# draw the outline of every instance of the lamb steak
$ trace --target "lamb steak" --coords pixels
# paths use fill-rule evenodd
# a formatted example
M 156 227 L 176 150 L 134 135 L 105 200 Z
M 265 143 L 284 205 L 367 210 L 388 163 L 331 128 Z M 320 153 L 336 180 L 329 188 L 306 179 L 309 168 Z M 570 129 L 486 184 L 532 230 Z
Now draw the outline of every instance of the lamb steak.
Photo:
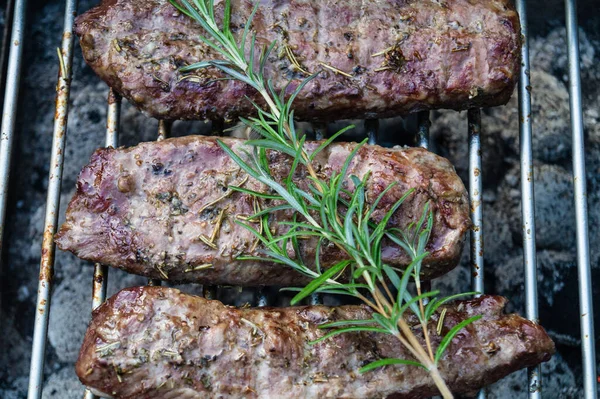
M 303 398 L 307 399 L 334 398 L 357 399 L 393 398 L 428 398 L 437 393 L 434 383 L 423 368 L 403 365 L 385 367 L 362 374 L 358 372 L 361 367 L 381 358 L 413 359 L 392 335 L 365 332 L 341 334 L 312 345 L 311 341 L 323 336 L 327 330 L 318 328 L 320 324 L 347 319 L 371 319 L 370 310 L 364 306 L 265 308 L 232 308 L 219 302 L 184 294 L 175 289 L 156 287 L 136 287 L 123 290 L 94 311 L 76 366 L 77 374 L 82 382 L 97 393 L 120 399 L 151 398 Z M 517 315 L 503 313 L 507 299 L 495 296 L 483 296 L 477 299 L 448 303 L 442 323 L 441 336 L 463 320 L 478 314 L 484 316 L 459 332 L 449 345 L 439 363 L 440 373 L 456 395 L 472 395 L 485 385 L 490 384 L 517 370 L 547 361 L 554 352 L 554 344 L 542 327 Z M 429 332 L 435 349 L 442 339 L 436 329 L 442 309 L 430 321 Z M 408 318 L 409 325 L 417 325 L 417 319 Z M 422 341 L 422 335 L 416 330 L 417 338 Z
M 273 205 L 269 200 L 257 200 L 255 196 L 231 190 L 229 185 L 265 192 L 267 188 L 244 172 L 217 143 L 217 137 L 188 136 L 156 142 L 143 143 L 135 147 L 97 150 L 79 176 L 76 193 L 68 206 L 66 220 L 56 236 L 56 245 L 84 259 L 121 268 L 131 273 L 169 281 L 247 286 L 266 285 L 302 285 L 309 280 L 286 265 L 236 259 L 241 254 L 260 256 L 262 247 L 251 233 L 238 223 L 257 211 Z M 388 148 L 366 145 L 359 149 L 348 172 L 361 178 L 370 172 L 366 190 L 368 206 L 391 184 L 396 183 L 384 196 L 373 215 L 374 222 L 380 221 L 387 210 L 410 189 L 414 190 L 390 220 L 389 227 L 405 228 L 420 217 L 427 202 L 434 213 L 433 229 L 427 249 L 430 253 L 423 263 L 423 278 L 428 279 L 444 274 L 456 266 L 460 257 L 466 232 L 470 226 L 469 207 L 465 187 L 448 160 L 420 148 Z M 327 180 L 333 171 L 339 172 L 356 143 L 334 143 L 317 155 L 314 165 L 321 178 Z M 390 265 L 401 267 L 410 264 L 410 259 L 400 247 L 384 239 L 382 250 L 383 261 Z M 289 173 L 291 158 L 280 153 L 269 152 L 271 172 L 281 182 Z M 282 234 L 290 228 L 281 223 L 292 219 L 294 214 L 288 210 L 271 213 L 268 224 L 273 233 Z M 306 238 L 299 241 L 301 254 L 306 264 L 314 266 L 318 240 Z M 321 245 L 320 262 L 325 267 L 345 258 L 334 245 Z M 223 142 L 241 156 L 246 157 L 244 139 L 222 138 Z M 300 168 L 293 179 L 305 191 L 309 191 L 305 168 Z M 306 142 L 306 148 L 309 154 L 318 147 L 319 142 Z M 249 221 L 258 230 L 260 224 Z
M 423 110 L 446 108 L 461 110 L 473 107 L 487 107 L 505 104 L 512 94 L 519 72 L 521 37 L 518 17 L 511 0 L 421 0 L 417 1 L 299 0 L 276 1 L 262 0 L 252 26 L 258 48 L 263 48 L 273 41 L 277 43 L 266 64 L 265 75 L 278 91 L 287 86 L 288 95 L 310 74 L 321 72 L 300 94 L 294 106 L 296 116 L 306 120 L 323 120 L 377 118 L 397 116 Z M 197 22 L 179 12 L 168 0 L 103 0 L 100 4 L 77 18 L 75 30 L 79 38 L 85 60 L 105 82 L 147 114 L 160 119 L 231 119 L 253 113 L 254 109 L 245 95 L 260 103 L 256 90 L 238 81 L 219 80 L 224 76 L 214 68 L 191 72 L 180 72 L 181 67 L 202 61 L 223 59 L 199 39 L 205 33 Z M 238 40 L 255 2 L 251 0 L 232 0 L 231 28 Z M 216 0 L 216 14 L 220 20 L 223 13 L 224 1 Z

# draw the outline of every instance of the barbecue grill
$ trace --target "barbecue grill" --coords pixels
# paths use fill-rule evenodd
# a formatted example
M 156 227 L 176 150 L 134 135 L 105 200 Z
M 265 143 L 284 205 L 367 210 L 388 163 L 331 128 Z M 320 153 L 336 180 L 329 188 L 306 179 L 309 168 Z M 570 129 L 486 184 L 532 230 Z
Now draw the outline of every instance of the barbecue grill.
M 29 398 L 40 398 L 46 347 L 54 258 L 53 236 L 57 228 L 69 105 L 73 51 L 73 23 L 77 7 L 77 0 L 66 0 L 66 6 L 60 58 L 60 71 L 57 85 L 56 107 L 43 239 L 29 385 Z M 574 197 L 576 214 L 577 256 L 580 307 L 581 347 L 583 358 L 583 391 L 588 399 L 597 397 L 597 387 L 589 248 L 581 89 L 576 8 L 577 0 L 565 0 L 566 25 L 568 38 L 570 107 L 572 136 Z M 522 48 L 522 66 L 518 90 L 519 102 L 522 219 L 526 309 L 526 317 L 532 320 L 538 320 L 538 308 L 532 144 L 531 95 L 526 0 L 516 0 L 521 22 L 524 44 Z M 27 0 L 8 1 L 7 20 L 13 14 L 12 30 L 4 32 L 8 58 L 2 119 L 0 156 L 0 244 L 4 233 L 12 145 L 14 137 L 21 64 L 23 52 L 25 18 Z M 470 238 L 470 248 L 474 291 L 484 292 L 483 234 L 484 210 L 482 204 L 481 110 L 473 109 L 468 111 L 469 180 L 472 226 Z M 107 101 L 107 124 L 104 146 L 118 147 L 121 100 L 119 95 L 110 90 Z M 99 306 L 106 298 L 107 267 L 96 263 L 92 288 L 92 308 Z M 429 144 L 429 130 L 431 125 L 428 112 L 417 114 L 418 126 L 415 139 L 417 145 L 427 148 Z M 528 370 L 528 390 L 530 398 L 540 398 L 543 394 L 539 367 Z M 370 143 L 378 143 L 378 120 L 368 120 L 365 125 Z M 158 121 L 157 141 L 168 137 L 171 125 L 165 121 Z M 257 306 L 268 306 L 268 297 L 258 290 L 255 300 Z M 204 296 L 215 299 L 217 293 L 214 287 L 203 287 Z M 320 298 L 314 294 L 310 303 L 320 303 Z M 85 398 L 93 398 L 92 392 L 86 391 Z M 148 284 L 157 286 L 160 282 L 151 280 Z M 483 390 L 478 397 L 486 397 Z

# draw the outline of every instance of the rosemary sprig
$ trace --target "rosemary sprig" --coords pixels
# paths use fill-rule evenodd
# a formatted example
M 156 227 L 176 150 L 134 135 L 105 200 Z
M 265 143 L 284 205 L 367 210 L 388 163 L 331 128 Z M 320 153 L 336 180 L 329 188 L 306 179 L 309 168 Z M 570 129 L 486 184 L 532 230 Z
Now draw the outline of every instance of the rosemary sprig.
M 396 337 L 415 359 L 382 359 L 366 365 L 359 372 L 367 372 L 379 367 L 401 364 L 422 367 L 428 371 L 444 398 L 453 398 L 438 370 L 438 364 L 449 344 L 460 330 L 481 316 L 472 317 L 455 326 L 442 339 L 436 349 L 431 345 L 430 330 L 441 333 L 441 327 L 431 320 L 443 304 L 460 296 L 474 294 L 466 293 L 438 299 L 439 291 L 422 292 L 420 274 L 422 262 L 428 255 L 426 247 L 433 225 L 433 212 L 426 206 L 420 219 L 404 229 L 388 228 L 388 221 L 413 191 L 408 192 L 392 206 L 377 224 L 371 218 L 382 198 L 394 185 L 389 186 L 368 206 L 366 199 L 366 186 L 369 174 L 361 178 L 348 174 L 352 161 L 364 142 L 355 147 L 339 172 L 333 172 L 328 181 L 318 177 L 313 166 L 314 158 L 336 138 L 352 127 L 345 128 L 325 141 L 310 154 L 304 148 L 305 136 L 295 131 L 293 103 L 299 93 L 319 72 L 308 77 L 286 98 L 286 87 L 278 93 L 270 80 L 266 80 L 263 71 L 269 55 L 275 46 L 275 41 L 257 53 L 255 33 L 251 32 L 253 18 L 258 8 L 258 1 L 250 14 L 238 41 L 230 28 L 231 5 L 229 0 L 224 1 L 222 25 L 216 21 L 214 0 L 170 0 L 177 9 L 200 24 L 206 35 L 199 38 L 222 58 L 215 60 L 206 60 L 181 68 L 181 73 L 206 68 L 218 68 L 230 78 L 243 82 L 255 89 L 267 106 L 263 107 L 253 102 L 257 116 L 240 119 L 245 125 L 260 134 L 261 138 L 246 143 L 252 149 L 241 156 L 219 141 L 220 146 L 248 175 L 268 187 L 269 194 L 238 187 L 230 188 L 279 205 L 263 208 L 236 222 L 251 232 L 262 246 L 261 256 L 242 256 L 237 259 L 267 261 L 286 265 L 312 279 L 306 287 L 299 289 L 291 304 L 297 303 L 313 293 L 349 295 L 360 299 L 374 310 L 370 320 L 348 320 L 332 322 L 320 327 L 329 331 L 313 343 L 347 332 L 370 332 L 390 334 Z M 381 256 L 382 242 L 386 237 L 402 248 L 413 259 L 404 271 L 383 263 Z M 288 155 L 293 159 L 288 175 L 280 182 L 272 177 L 266 150 L 275 150 Z M 274 235 L 268 227 L 269 215 L 279 210 L 293 210 L 296 214 L 292 221 L 282 223 L 289 229 L 281 235 Z M 321 267 L 319 259 L 322 246 L 331 243 L 347 254 L 348 258 L 326 268 Z M 317 237 L 315 269 L 306 265 L 299 252 L 299 241 L 308 237 Z M 409 312 L 416 316 L 420 323 L 425 345 L 421 345 L 404 316 Z M 302 190 L 292 178 L 301 166 L 309 173 L 309 191 Z M 415 282 L 416 294 L 412 294 L 408 284 Z M 353 191 L 345 189 L 344 182 L 351 183 Z M 437 323 L 446 315 L 443 307 Z M 295 253 L 290 257 L 289 248 Z

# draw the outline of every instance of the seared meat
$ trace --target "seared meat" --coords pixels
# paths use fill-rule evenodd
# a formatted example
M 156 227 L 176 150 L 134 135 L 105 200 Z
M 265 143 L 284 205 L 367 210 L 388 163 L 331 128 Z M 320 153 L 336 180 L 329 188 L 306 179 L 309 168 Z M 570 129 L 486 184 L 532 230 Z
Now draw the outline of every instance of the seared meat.
M 205 284 L 256 285 L 304 285 L 308 280 L 287 266 L 235 259 L 242 254 L 260 255 L 261 246 L 252 234 L 236 222 L 275 204 L 229 189 L 231 185 L 264 192 L 267 188 L 247 175 L 219 146 L 213 137 L 191 136 L 159 142 L 144 143 L 129 149 L 99 149 L 81 173 L 77 185 L 77 191 L 67 210 L 67 218 L 57 235 L 56 242 L 61 249 L 71 251 L 81 258 L 121 268 L 131 273 L 178 282 L 196 282 Z M 435 213 L 433 232 L 427 249 L 432 254 L 424 261 L 423 278 L 431 278 L 449 272 L 459 260 L 466 231 L 470 226 L 468 201 L 463 184 L 447 160 L 420 148 L 384 148 L 377 146 L 364 146 L 358 152 L 348 172 L 362 178 L 368 171 L 367 203 L 371 204 L 392 181 L 397 183 L 383 198 L 374 214 L 373 220 L 379 221 L 391 206 L 411 188 L 415 190 L 392 217 L 389 226 L 404 228 L 419 218 L 428 202 Z M 352 143 L 332 144 L 315 158 L 315 168 L 325 180 L 334 171 L 340 171 L 345 160 L 356 144 Z M 400 247 L 384 241 L 383 261 L 391 265 L 406 266 L 410 260 Z M 271 151 L 269 161 L 275 178 L 281 182 L 289 172 L 291 158 Z M 269 226 L 275 234 L 283 234 L 288 228 L 280 222 L 292 220 L 293 212 L 280 211 L 270 214 Z M 332 265 L 344 257 L 334 245 L 322 245 L 320 256 L 322 266 Z M 300 240 L 300 250 L 307 265 L 314 265 L 317 241 L 312 239 Z M 223 138 L 224 142 L 241 156 L 245 157 L 243 140 Z M 308 192 L 306 170 L 298 169 L 294 181 Z M 316 149 L 320 142 L 306 143 L 309 154 Z M 257 230 L 260 224 L 249 221 Z
M 424 369 L 413 366 L 390 366 L 363 374 L 358 373 L 359 368 L 380 358 L 412 358 L 393 336 L 375 333 L 351 333 L 339 335 L 313 345 L 309 343 L 326 333 L 319 324 L 345 319 L 366 319 L 371 317 L 368 308 L 359 306 L 239 309 L 226 306 L 222 303 L 184 294 L 175 289 L 155 287 L 137 287 L 123 290 L 95 310 L 75 368 L 83 384 L 116 398 L 306 398 L 427 398 L 437 393 L 434 384 Z M 443 322 L 442 335 L 464 319 L 480 314 L 484 317 L 459 333 L 448 347 L 439 365 L 441 373 L 455 394 L 469 394 L 519 369 L 547 361 L 554 352 L 554 345 L 542 327 L 517 315 L 503 315 L 506 298 L 484 295 L 478 299 L 449 303 Z M 436 330 L 438 314 L 430 322 L 430 334 L 436 349 L 441 339 Z M 410 319 L 409 324 L 416 324 L 416 319 Z
M 422 0 L 418 1 L 298 0 L 280 1 L 262 0 L 252 25 L 260 48 L 276 40 L 277 45 L 267 62 L 265 75 L 272 80 L 276 89 L 282 89 L 292 79 L 288 94 L 310 73 L 323 72 L 304 89 L 295 103 L 296 116 L 305 119 L 380 118 L 406 114 L 421 110 L 443 108 L 460 109 L 505 104 L 513 91 L 519 70 L 520 30 L 517 14 L 510 0 Z M 159 119 L 229 119 L 255 111 L 244 96 L 257 100 L 257 92 L 237 81 L 217 80 L 224 75 L 212 69 L 188 73 L 179 72 L 180 67 L 200 61 L 222 58 L 198 39 L 205 33 L 196 22 L 178 12 L 167 0 L 103 0 L 101 4 L 77 18 L 76 29 L 86 61 L 102 79 L 143 111 Z M 232 29 L 239 38 L 255 0 L 232 0 Z M 218 15 L 223 13 L 223 1 L 216 1 Z

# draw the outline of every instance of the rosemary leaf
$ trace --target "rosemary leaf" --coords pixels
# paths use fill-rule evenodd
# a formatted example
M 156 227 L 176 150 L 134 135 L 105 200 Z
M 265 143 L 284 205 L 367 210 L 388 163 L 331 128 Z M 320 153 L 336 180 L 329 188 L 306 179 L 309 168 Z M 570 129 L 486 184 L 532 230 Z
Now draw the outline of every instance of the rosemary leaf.
M 444 337 L 440 343 L 436 352 L 435 357 L 435 363 L 437 364 L 443 355 L 446 349 L 451 342 L 454 337 L 464 328 L 468 325 L 482 318 L 482 315 L 477 315 L 463 321 L 452 328 Z
M 292 306 L 298 303 L 298 302 L 312 294 L 315 290 L 328 281 L 334 276 L 339 273 L 347 267 L 351 262 L 349 261 L 341 261 L 336 264 L 328 269 L 318 277 L 313 280 L 296 295 L 291 301 Z

